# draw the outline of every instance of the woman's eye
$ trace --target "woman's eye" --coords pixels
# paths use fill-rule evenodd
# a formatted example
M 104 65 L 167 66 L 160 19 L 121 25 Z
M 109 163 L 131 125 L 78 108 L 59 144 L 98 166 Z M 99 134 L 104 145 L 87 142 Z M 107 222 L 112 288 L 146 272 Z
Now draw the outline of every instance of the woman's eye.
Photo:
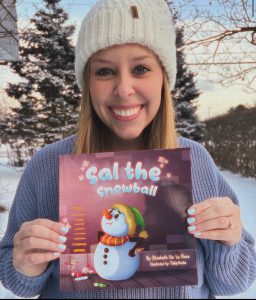
M 134 73 L 141 75 L 142 73 L 142 75 L 148 72 L 150 70 L 148 68 L 142 65 L 140 65 L 136 67 Z
M 96 75 L 102 76 L 106 76 L 114 73 L 113 72 L 111 69 L 105 68 L 103 68 L 99 70 L 96 72 Z

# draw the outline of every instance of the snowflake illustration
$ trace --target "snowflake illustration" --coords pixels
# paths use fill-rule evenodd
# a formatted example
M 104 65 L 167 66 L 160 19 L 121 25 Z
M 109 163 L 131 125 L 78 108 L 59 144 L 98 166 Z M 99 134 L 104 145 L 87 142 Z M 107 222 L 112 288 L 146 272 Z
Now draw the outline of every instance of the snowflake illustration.
M 85 160 L 82 164 L 81 169 L 83 171 L 88 167 L 89 163 L 89 162 Z
M 160 156 L 158 159 L 158 161 L 160 164 L 160 168 L 162 168 L 169 163 L 169 161 L 163 157 Z
M 80 182 L 81 181 L 85 180 L 84 175 L 80 175 L 79 178 Z

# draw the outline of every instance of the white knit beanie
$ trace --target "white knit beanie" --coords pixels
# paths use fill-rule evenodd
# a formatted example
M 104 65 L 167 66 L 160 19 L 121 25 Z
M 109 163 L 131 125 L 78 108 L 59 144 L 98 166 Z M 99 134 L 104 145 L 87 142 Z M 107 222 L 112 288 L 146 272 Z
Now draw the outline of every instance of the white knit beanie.
M 165 0 L 99 0 L 91 9 L 84 19 L 81 25 L 76 46 L 75 63 L 75 68 L 77 80 L 79 87 L 83 90 L 83 72 L 86 64 L 91 56 L 99 50 L 107 48 L 116 45 L 131 43 L 137 44 L 148 47 L 157 55 L 165 69 L 168 79 L 170 91 L 174 88 L 176 77 L 176 38 L 172 15 L 168 6 Z

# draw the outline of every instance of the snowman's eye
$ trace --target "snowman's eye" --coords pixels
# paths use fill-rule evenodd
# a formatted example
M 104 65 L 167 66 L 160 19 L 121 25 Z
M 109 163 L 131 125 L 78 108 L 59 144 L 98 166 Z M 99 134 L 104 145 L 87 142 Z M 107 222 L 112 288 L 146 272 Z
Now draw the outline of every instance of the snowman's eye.
M 118 214 L 113 217 L 116 219 L 120 218 L 119 217 L 119 214 Z

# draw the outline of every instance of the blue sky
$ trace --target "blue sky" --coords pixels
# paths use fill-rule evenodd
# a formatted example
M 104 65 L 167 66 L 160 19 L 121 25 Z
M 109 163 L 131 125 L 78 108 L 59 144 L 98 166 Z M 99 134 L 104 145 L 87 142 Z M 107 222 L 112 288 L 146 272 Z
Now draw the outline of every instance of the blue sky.
M 77 18 L 81 19 L 90 8 L 97 0 L 61 0 L 61 4 L 64 9 L 69 13 L 71 19 L 75 19 Z M 43 1 L 35 0 L 17 0 L 17 4 L 16 4 L 18 15 L 21 18 L 25 17 L 27 19 L 32 16 L 35 11 L 36 11 L 36 7 L 43 7 Z M 191 9 L 195 6 L 200 9 L 204 10 L 209 9 L 216 12 L 220 11 L 222 7 L 218 4 L 216 0 L 193 0 L 193 6 L 191 2 L 185 6 L 183 6 L 182 10 L 186 18 L 190 16 Z M 181 1 L 178 0 L 172 0 L 176 7 Z M 252 1 L 254 0 L 247 0 Z
M 97 0 L 63 0 L 60 2 L 63 8 L 68 12 L 71 19 L 72 20 L 78 19 L 76 18 L 82 19 L 85 14 L 87 13 L 90 8 L 96 1 Z M 43 7 L 43 1 L 35 0 L 17 0 L 17 4 L 16 5 L 18 17 L 27 19 L 33 15 L 37 9 L 36 8 L 36 7 L 41 8 L 39 7 Z
M 256 96 L 244 92 L 241 86 L 235 85 L 229 88 L 224 89 L 222 86 L 210 83 L 208 78 L 204 77 L 196 68 L 191 66 L 192 71 L 199 74 L 196 76 L 197 86 L 202 92 L 202 93 L 198 100 L 198 114 L 201 120 L 212 116 L 224 113 L 230 108 L 242 103 L 242 104 L 249 105 L 256 104 Z M 89 10 L 92 5 L 97 1 L 95 0 L 62 0 L 61 5 L 68 13 L 72 24 L 76 25 L 77 29 L 73 39 L 75 43 L 79 25 L 83 18 Z M 17 13 L 19 21 L 19 26 L 22 28 L 27 25 L 28 21 L 33 15 L 37 9 L 43 6 L 43 1 L 35 0 L 17 0 Z M 205 10 L 209 9 L 217 13 L 223 8 L 219 5 L 217 5 L 217 0 L 195 0 L 194 2 L 199 9 Z M 188 18 L 191 14 L 192 5 L 188 5 L 182 9 L 184 18 Z M 254 0 L 248 0 L 251 6 Z M 179 0 L 174 0 L 174 3 L 179 3 Z

